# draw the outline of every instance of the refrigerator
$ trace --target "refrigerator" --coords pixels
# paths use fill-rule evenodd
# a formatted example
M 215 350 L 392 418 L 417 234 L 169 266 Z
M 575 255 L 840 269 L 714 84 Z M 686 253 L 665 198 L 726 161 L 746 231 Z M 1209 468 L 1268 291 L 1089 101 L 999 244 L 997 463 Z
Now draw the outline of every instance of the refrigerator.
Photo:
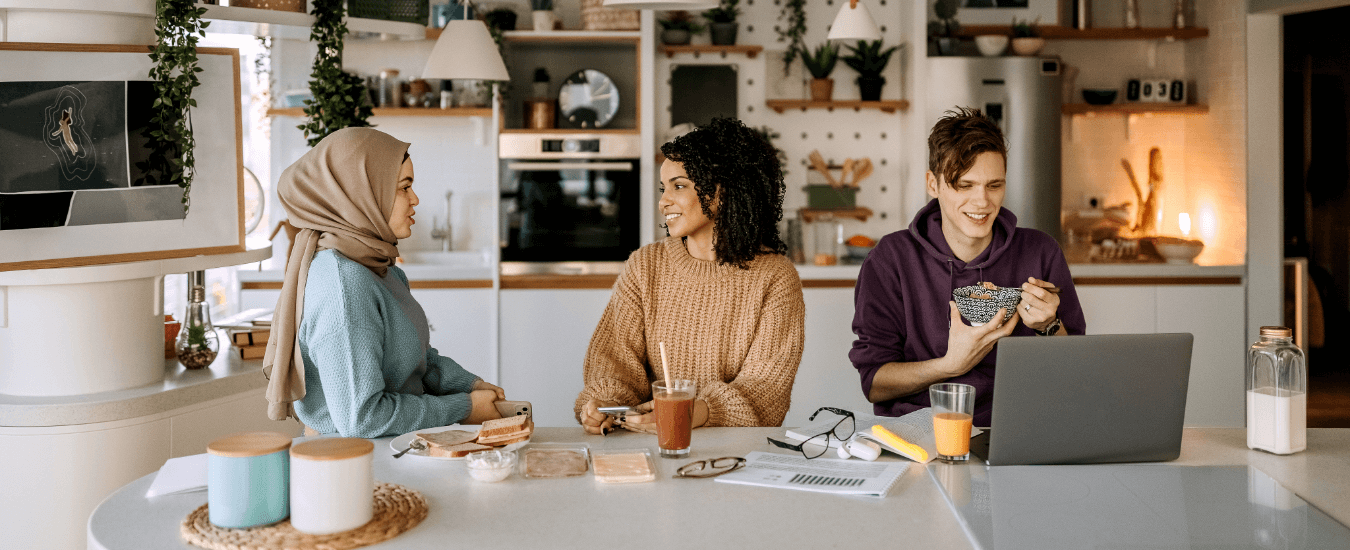
M 1057 58 L 1011 57 L 927 57 L 928 75 L 926 87 L 925 135 L 945 112 L 960 106 L 976 107 L 995 120 L 1003 131 L 1008 147 L 1006 195 L 1003 206 L 1018 217 L 1018 226 L 1041 230 L 1058 239 L 1060 235 L 1061 189 L 1061 63 Z M 927 203 L 926 190 L 920 190 L 922 198 L 911 194 L 916 203 L 909 206 L 911 214 Z

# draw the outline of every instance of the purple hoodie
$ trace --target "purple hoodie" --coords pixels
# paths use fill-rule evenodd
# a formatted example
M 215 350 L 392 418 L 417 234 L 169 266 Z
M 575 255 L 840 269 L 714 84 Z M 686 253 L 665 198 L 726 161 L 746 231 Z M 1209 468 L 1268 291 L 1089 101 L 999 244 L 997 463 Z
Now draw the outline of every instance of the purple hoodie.
M 852 327 L 857 338 L 848 356 L 859 373 L 864 397 L 870 393 L 874 376 L 881 366 L 893 361 L 916 362 L 946 356 L 953 289 L 987 281 L 1002 287 L 1020 286 L 1029 277 L 1046 280 L 1061 288 L 1058 314 L 1069 335 L 1085 334 L 1085 320 L 1064 255 L 1054 239 L 1041 231 L 1016 227 L 1016 218 L 1008 209 L 999 209 L 989 246 L 968 264 L 955 257 L 942 234 L 940 205 L 934 198 L 915 217 L 908 229 L 884 236 L 862 264 L 855 291 L 855 316 Z M 989 427 L 997 346 L 968 373 L 946 381 L 974 385 L 976 392 L 974 424 Z M 931 405 L 927 390 L 874 404 L 875 415 L 897 416 Z M 1019 322 L 1012 336 L 1034 336 L 1034 331 Z

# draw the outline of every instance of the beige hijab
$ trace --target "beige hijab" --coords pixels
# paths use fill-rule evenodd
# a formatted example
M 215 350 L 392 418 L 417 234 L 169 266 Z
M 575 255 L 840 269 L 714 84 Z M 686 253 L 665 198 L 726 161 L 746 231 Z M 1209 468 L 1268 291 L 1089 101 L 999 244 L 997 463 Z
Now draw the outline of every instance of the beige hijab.
M 302 318 L 307 274 L 314 254 L 319 250 L 334 249 L 383 277 L 398 255 L 397 239 L 388 223 L 394 205 L 399 171 L 409 145 L 379 131 L 368 128 L 346 128 L 330 134 L 282 173 L 277 186 L 278 195 L 292 225 L 299 228 L 287 261 L 283 285 L 274 312 L 262 370 L 269 380 L 266 394 L 269 418 L 280 421 L 295 415 L 293 403 L 305 397 L 304 367 L 296 337 Z

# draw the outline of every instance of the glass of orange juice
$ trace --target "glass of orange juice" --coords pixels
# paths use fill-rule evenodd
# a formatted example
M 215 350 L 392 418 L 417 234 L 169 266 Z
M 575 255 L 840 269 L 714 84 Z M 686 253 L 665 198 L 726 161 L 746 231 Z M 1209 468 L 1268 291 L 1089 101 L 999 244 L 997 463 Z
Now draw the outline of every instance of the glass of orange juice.
M 973 419 L 973 410 L 975 398 L 975 388 L 971 385 L 951 383 L 940 383 L 930 386 L 929 390 L 932 407 L 936 448 L 938 454 L 937 459 L 947 463 L 963 463 L 968 461 Z

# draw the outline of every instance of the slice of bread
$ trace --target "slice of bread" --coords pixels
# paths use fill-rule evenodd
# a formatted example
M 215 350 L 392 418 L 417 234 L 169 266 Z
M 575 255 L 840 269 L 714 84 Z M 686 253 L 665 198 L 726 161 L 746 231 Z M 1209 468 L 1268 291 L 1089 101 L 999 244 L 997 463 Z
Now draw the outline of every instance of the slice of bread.
M 428 447 L 427 456 L 457 458 L 462 457 L 473 452 L 487 450 L 491 450 L 493 447 L 470 442 L 442 447 L 438 446 Z
M 530 417 L 526 415 L 518 415 L 503 418 L 487 420 L 483 422 L 478 434 L 479 438 L 491 438 L 497 436 L 515 433 L 522 430 L 530 422 Z
M 427 443 L 429 447 L 445 447 L 464 443 L 471 442 L 477 437 L 477 433 L 461 430 L 446 430 L 437 432 L 426 432 L 416 433 L 417 437 L 421 439 Z
M 527 421 L 521 430 L 505 434 L 485 437 L 481 435 L 476 439 L 476 442 L 489 445 L 500 446 L 528 439 L 532 433 L 534 426 L 533 421 Z

